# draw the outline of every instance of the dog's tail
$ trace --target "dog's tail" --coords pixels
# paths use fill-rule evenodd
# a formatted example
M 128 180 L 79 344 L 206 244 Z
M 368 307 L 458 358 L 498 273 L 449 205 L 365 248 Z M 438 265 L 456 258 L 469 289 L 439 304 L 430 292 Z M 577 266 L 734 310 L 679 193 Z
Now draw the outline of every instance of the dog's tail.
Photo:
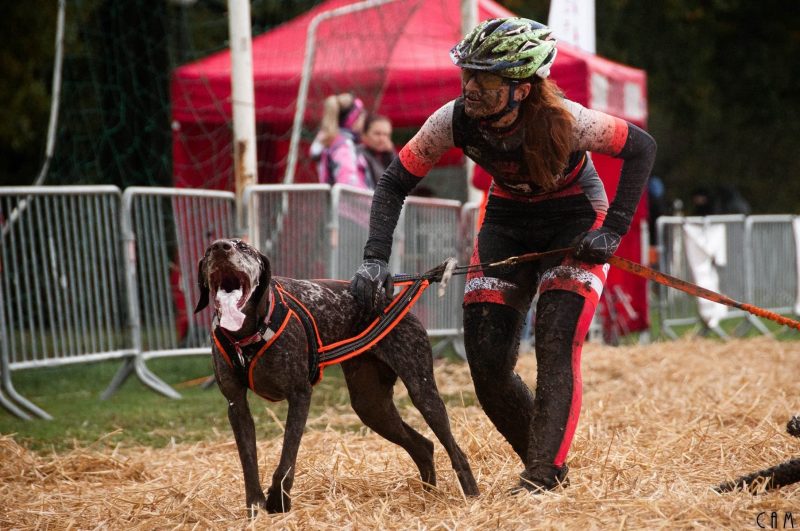
M 768 490 L 772 490 L 800 482 L 800 458 L 795 458 L 774 466 L 740 477 L 733 481 L 722 483 L 713 489 L 718 492 L 727 492 L 737 490 L 745 490 L 754 494 Z M 794 416 L 787 424 L 787 432 L 794 437 L 800 437 L 800 416 Z

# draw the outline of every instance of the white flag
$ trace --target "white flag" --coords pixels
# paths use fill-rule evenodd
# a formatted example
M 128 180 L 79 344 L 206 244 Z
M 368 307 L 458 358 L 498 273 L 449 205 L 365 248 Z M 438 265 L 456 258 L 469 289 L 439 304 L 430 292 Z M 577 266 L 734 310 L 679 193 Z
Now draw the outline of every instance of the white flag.
M 553 31 L 554 35 L 557 39 L 574 45 L 592 54 L 596 53 L 595 22 L 595 0 L 551 0 L 548 18 L 548 25 Z

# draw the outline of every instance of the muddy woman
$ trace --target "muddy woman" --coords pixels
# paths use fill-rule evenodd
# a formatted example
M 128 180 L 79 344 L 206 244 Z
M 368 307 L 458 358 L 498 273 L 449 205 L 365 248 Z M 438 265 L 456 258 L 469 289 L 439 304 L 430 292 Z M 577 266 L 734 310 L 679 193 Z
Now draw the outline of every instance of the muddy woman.
M 627 232 L 655 158 L 656 146 L 652 137 L 631 123 L 567 100 L 548 75 L 558 50 L 549 28 L 526 18 L 508 18 L 483 21 L 449 52 L 454 63 L 461 69 L 462 95 L 435 111 L 389 166 L 378 184 L 372 204 L 369 235 L 362 262 L 351 283 L 351 290 L 367 310 L 383 303 L 394 229 L 405 198 L 446 151 L 456 146 L 493 176 L 493 181 L 484 220 L 474 246 L 472 263 L 492 262 L 521 254 L 574 246 L 574 252 L 559 258 L 472 273 L 466 281 L 463 322 L 467 355 L 477 397 L 485 412 L 525 465 L 516 490 L 543 491 L 566 485 L 566 459 L 578 421 L 582 391 L 580 364 L 581 349 L 606 279 L 607 261 Z M 522 321 L 538 291 L 534 333 L 538 375 L 534 394 L 515 372 Z M 589 150 L 623 159 L 617 190 L 611 203 L 589 155 Z

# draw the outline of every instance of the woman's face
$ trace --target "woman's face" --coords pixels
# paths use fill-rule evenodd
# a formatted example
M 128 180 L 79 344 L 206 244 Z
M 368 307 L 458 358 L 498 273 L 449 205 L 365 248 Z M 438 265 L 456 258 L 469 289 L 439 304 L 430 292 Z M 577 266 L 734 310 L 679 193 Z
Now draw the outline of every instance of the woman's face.
M 392 130 L 391 123 L 387 120 L 376 120 L 371 123 L 369 127 L 362 135 L 361 139 L 363 144 L 373 151 L 380 152 L 390 151 L 394 148 L 391 140 Z
M 362 134 L 366 119 L 366 112 L 362 112 L 355 121 L 351 127 L 351 130 L 358 135 Z
M 465 113 L 471 118 L 481 118 L 492 115 L 501 111 L 505 108 L 509 94 L 509 86 L 502 77 L 486 72 L 467 69 L 462 69 L 461 73 L 462 83 L 462 90 L 465 106 Z

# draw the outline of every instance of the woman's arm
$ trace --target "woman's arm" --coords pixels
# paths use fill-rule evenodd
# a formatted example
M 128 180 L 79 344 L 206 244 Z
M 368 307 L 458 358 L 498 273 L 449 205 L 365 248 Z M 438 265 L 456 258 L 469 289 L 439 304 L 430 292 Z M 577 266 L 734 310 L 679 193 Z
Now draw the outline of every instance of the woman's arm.
M 404 146 L 385 171 L 379 180 L 373 198 L 370 217 L 369 237 L 364 249 L 364 258 L 376 258 L 388 262 L 391 253 L 392 237 L 404 200 L 409 193 L 438 161 L 445 152 L 453 147 L 452 122 L 453 103 L 449 102 L 432 114 L 412 139 Z
M 626 121 L 599 111 L 588 109 L 574 102 L 566 102 L 576 121 L 574 141 L 577 150 L 581 151 L 585 150 L 609 155 L 623 160 L 616 194 L 609 208 L 604 225 L 621 235 L 627 232 L 646 183 L 650 175 L 656 155 L 656 142 L 649 134 L 640 128 Z

